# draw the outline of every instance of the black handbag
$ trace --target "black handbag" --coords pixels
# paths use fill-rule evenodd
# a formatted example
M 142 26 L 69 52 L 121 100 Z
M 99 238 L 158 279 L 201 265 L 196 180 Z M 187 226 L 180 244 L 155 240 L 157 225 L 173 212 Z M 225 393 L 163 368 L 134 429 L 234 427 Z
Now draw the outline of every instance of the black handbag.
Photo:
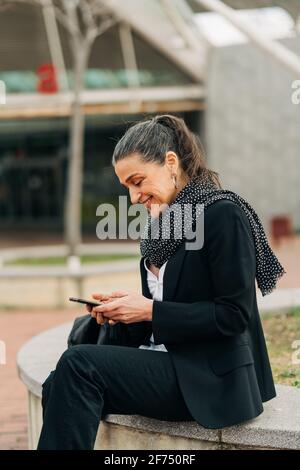
M 104 344 L 137 347 L 142 344 L 146 344 L 150 345 L 149 339 L 152 333 L 151 322 L 144 322 L 128 325 L 119 322 L 114 325 L 111 325 L 107 322 L 103 325 L 98 324 L 95 318 L 88 314 L 86 314 L 75 319 L 75 320 L 67 341 L 68 348 L 80 344 L 93 344 L 100 345 Z
M 98 324 L 95 318 L 90 315 L 91 314 L 86 314 L 75 319 L 73 326 L 69 335 L 67 343 L 69 347 L 80 344 L 111 344 L 111 340 L 113 342 L 114 337 L 114 333 L 113 328 L 115 327 L 110 328 L 110 326 L 107 322 L 103 325 Z

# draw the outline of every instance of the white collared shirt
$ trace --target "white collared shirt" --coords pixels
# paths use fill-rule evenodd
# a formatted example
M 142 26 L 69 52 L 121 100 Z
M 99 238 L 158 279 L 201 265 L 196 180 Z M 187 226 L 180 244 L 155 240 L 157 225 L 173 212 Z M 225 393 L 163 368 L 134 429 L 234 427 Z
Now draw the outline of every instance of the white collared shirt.
M 144 260 L 144 265 L 147 272 L 147 281 L 149 290 L 154 300 L 162 301 L 163 295 L 163 280 L 164 272 L 166 267 L 167 261 L 162 265 L 159 271 L 158 277 L 148 268 L 147 263 L 147 257 Z M 155 345 L 154 342 L 153 332 L 150 338 L 150 346 L 144 345 L 139 346 L 139 348 L 168 352 L 164 344 Z

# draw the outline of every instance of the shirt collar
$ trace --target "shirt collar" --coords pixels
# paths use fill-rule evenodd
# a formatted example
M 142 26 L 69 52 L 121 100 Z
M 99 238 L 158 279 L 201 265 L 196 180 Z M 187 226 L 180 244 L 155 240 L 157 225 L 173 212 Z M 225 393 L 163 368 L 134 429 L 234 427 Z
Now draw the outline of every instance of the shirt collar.
M 167 261 L 162 265 L 159 271 L 159 277 L 157 278 L 152 271 L 148 268 L 147 263 L 148 257 L 144 258 L 144 266 L 147 272 L 156 279 L 161 279 L 162 276 L 164 272 L 167 262 Z

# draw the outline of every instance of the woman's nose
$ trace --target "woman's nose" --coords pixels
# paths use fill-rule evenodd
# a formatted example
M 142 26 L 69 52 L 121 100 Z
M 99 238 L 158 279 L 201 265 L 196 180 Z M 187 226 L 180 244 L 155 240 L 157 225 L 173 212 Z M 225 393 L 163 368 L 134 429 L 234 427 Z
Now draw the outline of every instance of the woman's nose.
M 130 189 L 129 192 L 132 205 L 133 204 L 137 204 L 139 202 L 141 195 L 139 192 L 133 189 Z

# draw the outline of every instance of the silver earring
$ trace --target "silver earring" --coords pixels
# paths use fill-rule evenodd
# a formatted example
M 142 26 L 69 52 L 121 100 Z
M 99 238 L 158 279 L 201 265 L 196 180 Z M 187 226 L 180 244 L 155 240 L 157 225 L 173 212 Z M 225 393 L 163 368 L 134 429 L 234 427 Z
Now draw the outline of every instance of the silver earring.
M 172 175 L 172 179 L 174 184 L 175 189 L 177 189 L 176 175 Z

